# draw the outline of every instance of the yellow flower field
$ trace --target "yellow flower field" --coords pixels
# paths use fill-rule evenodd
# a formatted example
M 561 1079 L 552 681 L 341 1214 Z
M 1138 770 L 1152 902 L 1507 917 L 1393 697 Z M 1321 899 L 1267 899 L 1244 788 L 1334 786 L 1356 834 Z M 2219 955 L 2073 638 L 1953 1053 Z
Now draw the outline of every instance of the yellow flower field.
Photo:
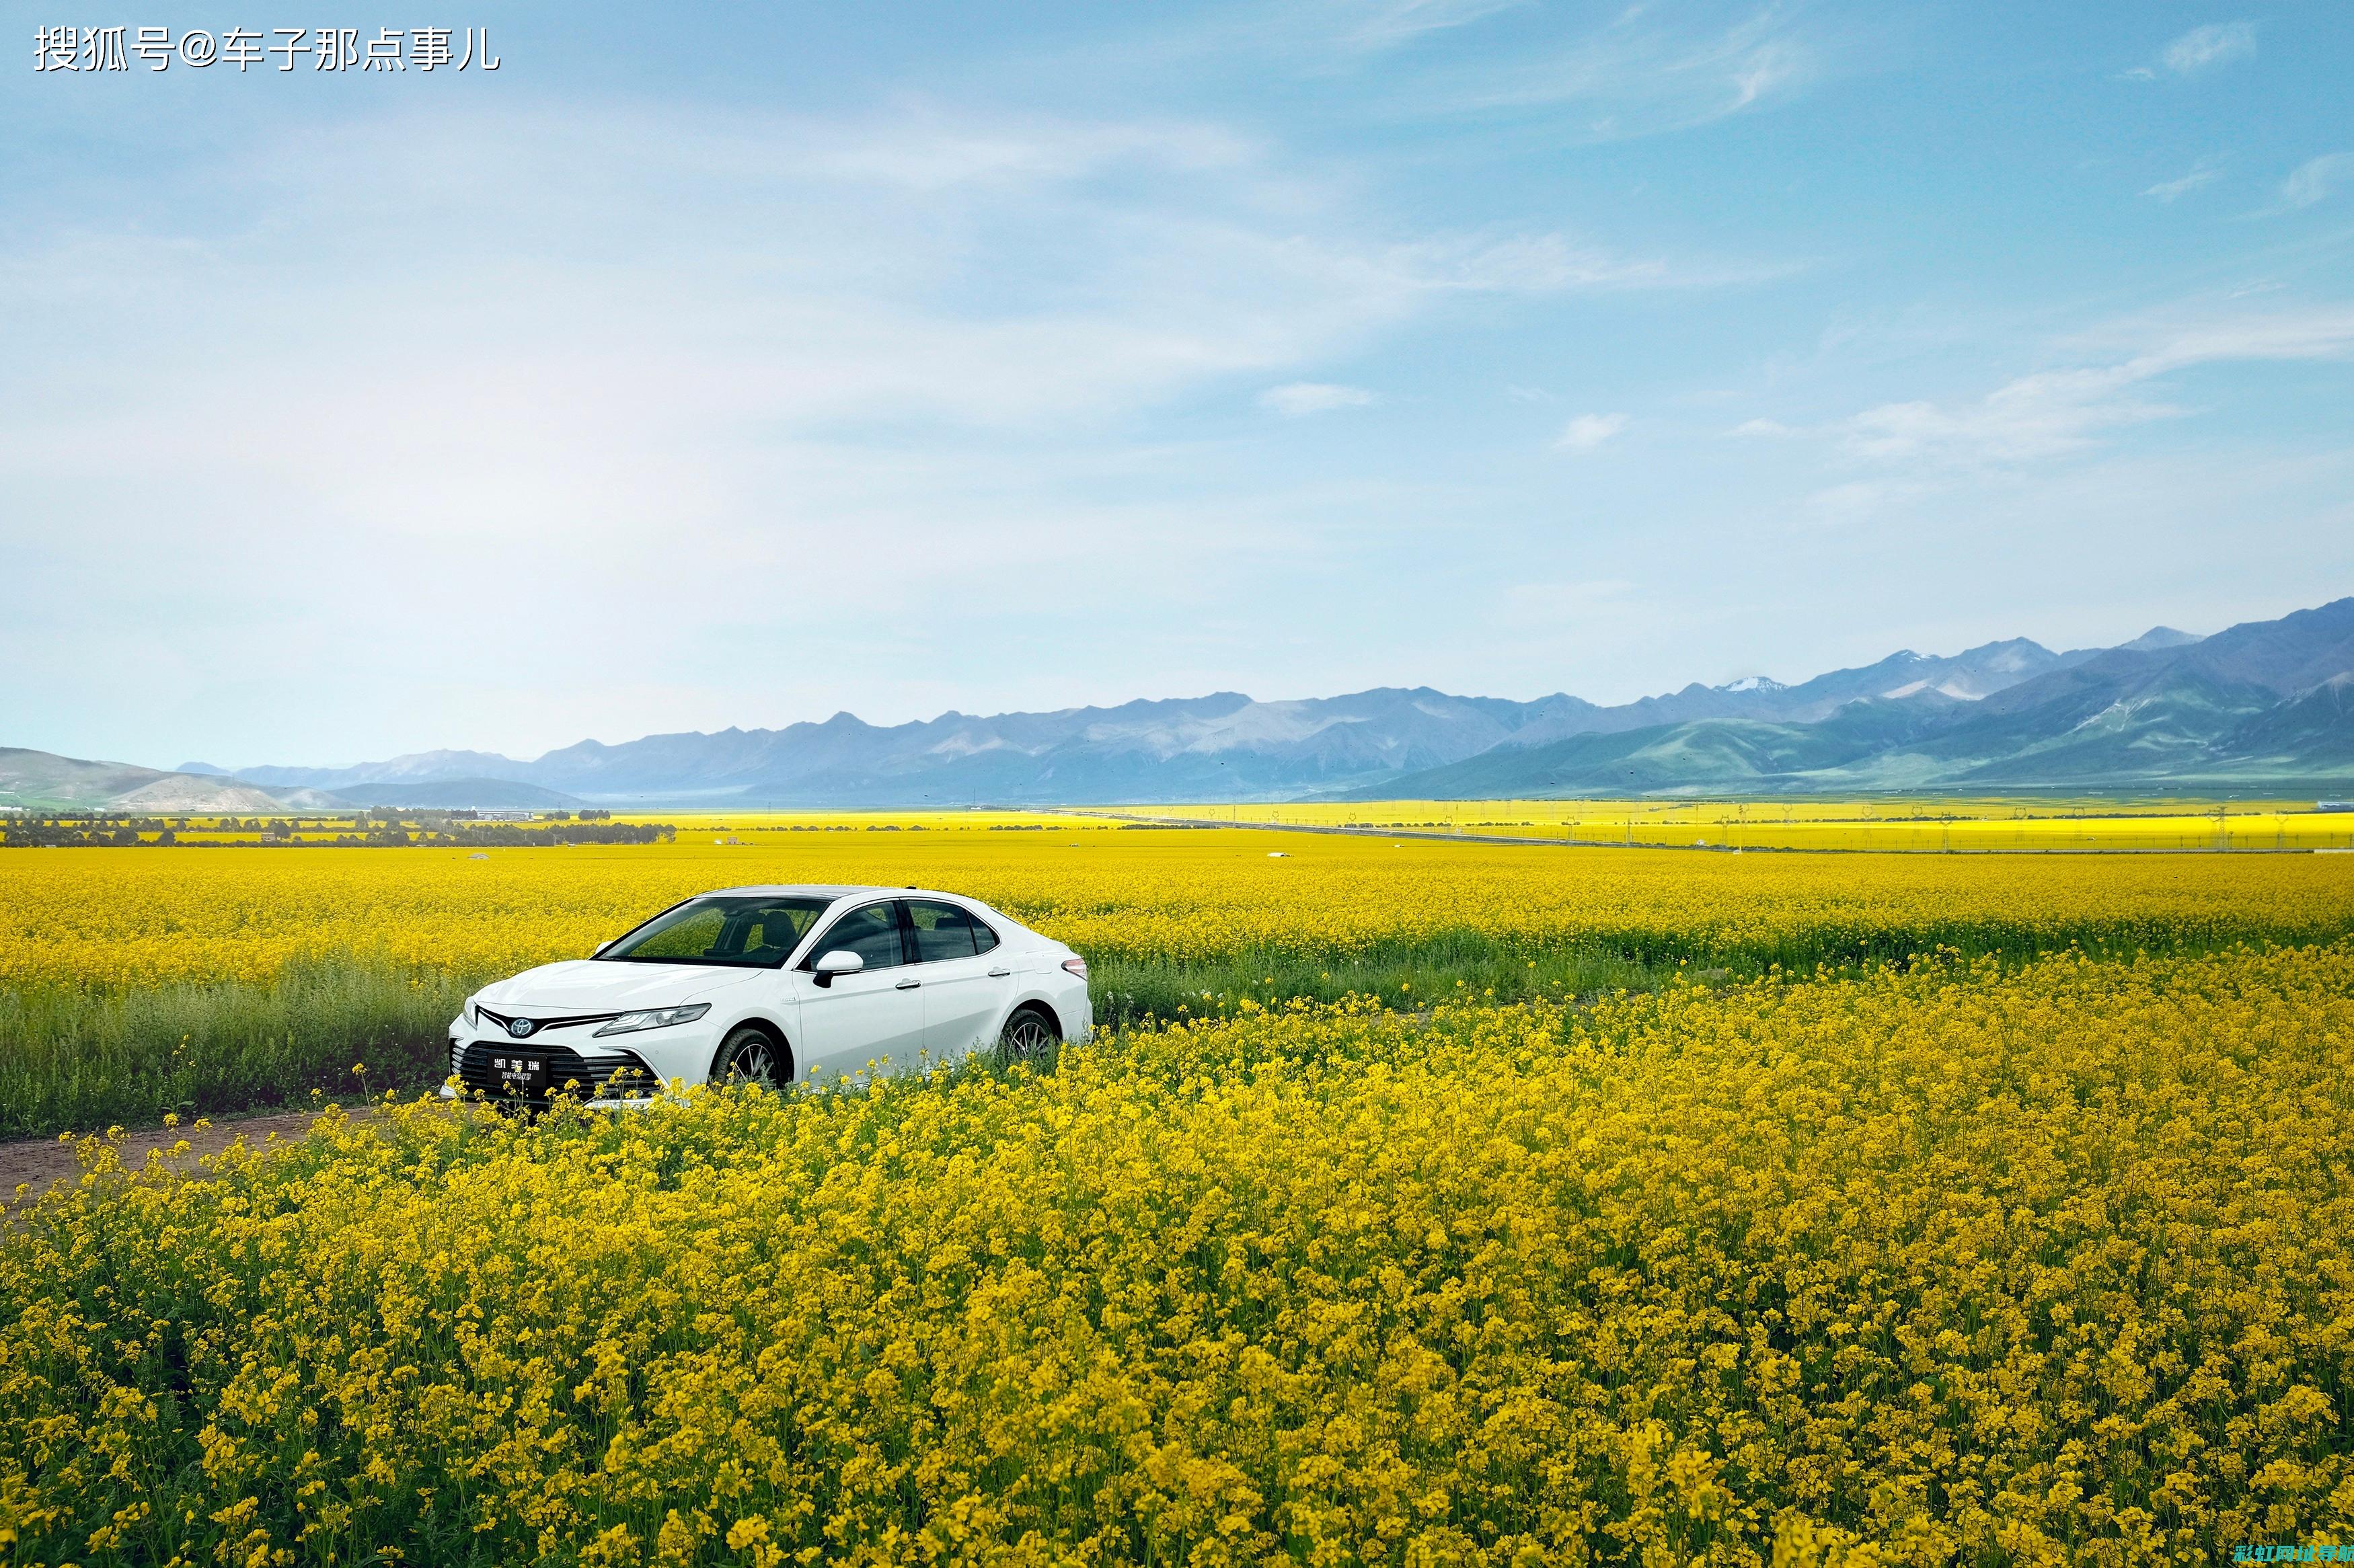
M 2354 848 L 2354 811 L 2318 812 L 2316 800 L 2243 802 L 1990 798 L 1957 799 L 1739 800 L 1496 800 L 1193 805 L 1110 808 L 1122 818 L 1363 828 L 1633 844 L 1905 853 L 2089 853 L 2138 851 L 2264 851 Z
M 962 810 L 832 810 L 642 811 L 622 810 L 608 814 L 612 821 L 669 824 L 686 839 L 703 835 L 724 842 L 726 836 L 753 833 L 940 832 L 955 834 L 1117 830 L 1124 824 L 1114 817 L 1093 813 Z M 168 817 L 176 844 L 260 844 L 266 841 L 304 844 L 332 844 L 362 832 L 352 818 L 292 812 L 273 817 Z M 160 831 L 148 827 L 138 831 L 143 843 L 157 843 Z M 531 829 L 547 824 L 535 821 L 514 825 Z
M 2158 946 L 2251 936 L 2304 939 L 2354 929 L 2354 856 L 1822 857 L 1516 847 L 1247 832 L 1131 830 L 1019 834 L 763 835 L 729 846 L 698 834 L 667 845 L 463 851 L 421 849 L 23 851 L 0 854 L 0 984 L 129 987 L 223 979 L 265 980 L 301 959 L 355 955 L 429 970 L 480 976 L 585 952 L 679 898 L 712 887 L 773 882 L 917 884 L 972 894 L 1099 959 L 1206 959 L 1248 950 L 1338 955 L 1460 930 L 1533 948 L 1603 942 L 1656 956 L 1739 951 L 1768 959 L 1872 941 L 1893 954 L 1938 943 L 2096 941 Z
M 1674 989 L 1592 1008 L 1447 1006 L 1424 1023 L 1360 1007 L 1265 1012 L 1075 1050 L 1045 1078 L 974 1074 L 836 1097 L 723 1094 L 622 1119 L 474 1120 L 420 1107 L 221 1161 L 216 1181 L 93 1180 L 37 1209 L 0 1246 L 0 1519 L 18 1563 L 2217 1563 L 2237 1543 L 2354 1540 L 2354 948 L 2337 947 L 2110 961 L 1935 962 L 1861 979 Z
M 1310 826 L 1644 845 L 1879 853 L 2056 853 L 2354 849 L 2354 811 L 2317 811 L 2314 800 L 2238 801 L 1994 797 L 1763 800 L 1576 800 L 1243 803 L 1097 807 L 1043 811 L 912 810 L 862 811 L 618 811 L 618 821 L 673 824 L 683 837 L 819 832 L 1087 832 L 1155 821 L 1214 822 L 1232 826 Z M 175 839 L 180 843 L 331 842 L 354 832 L 352 821 L 294 816 L 280 819 L 176 818 Z

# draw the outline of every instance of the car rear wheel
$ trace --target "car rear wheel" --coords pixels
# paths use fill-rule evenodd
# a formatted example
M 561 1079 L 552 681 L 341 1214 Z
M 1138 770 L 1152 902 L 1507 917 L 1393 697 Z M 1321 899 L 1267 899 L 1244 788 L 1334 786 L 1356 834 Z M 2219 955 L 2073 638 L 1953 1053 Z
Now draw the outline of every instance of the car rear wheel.
M 766 1030 L 755 1024 L 744 1024 L 730 1032 L 721 1045 L 713 1079 L 725 1087 L 752 1085 L 772 1089 L 779 1088 L 790 1079 L 790 1069 L 779 1043 Z
M 1037 1007 L 1025 1007 L 1013 1012 L 1002 1030 L 999 1044 L 1000 1054 L 1007 1065 L 1025 1065 L 1040 1071 L 1054 1063 L 1061 1043 L 1061 1033 L 1055 1022 Z

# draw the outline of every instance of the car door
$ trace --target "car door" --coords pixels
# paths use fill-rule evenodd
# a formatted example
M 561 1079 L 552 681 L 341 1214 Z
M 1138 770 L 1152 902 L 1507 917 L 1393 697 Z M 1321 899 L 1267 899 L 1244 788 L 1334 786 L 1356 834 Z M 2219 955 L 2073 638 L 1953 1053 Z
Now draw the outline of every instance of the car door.
M 922 1047 L 924 1026 L 921 982 L 907 960 L 900 915 L 896 900 L 883 900 L 856 907 L 839 916 L 814 943 L 795 979 L 800 995 L 798 1046 L 806 1080 L 822 1084 L 870 1068 L 886 1073 L 903 1069 L 917 1060 Z M 835 977 L 822 987 L 809 968 L 818 957 L 841 948 L 858 953 L 865 968 Z
M 1010 969 L 993 950 L 999 946 L 996 934 L 963 906 L 936 900 L 905 900 L 923 983 L 925 1054 L 934 1063 L 954 1061 L 988 1041 L 988 1032 L 996 1021 L 1012 983 Z

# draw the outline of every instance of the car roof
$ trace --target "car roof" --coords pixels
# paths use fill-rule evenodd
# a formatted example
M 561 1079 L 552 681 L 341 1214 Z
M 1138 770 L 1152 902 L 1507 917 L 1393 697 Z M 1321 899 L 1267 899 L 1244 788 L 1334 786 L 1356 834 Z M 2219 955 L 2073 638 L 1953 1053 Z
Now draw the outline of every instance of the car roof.
M 822 897 L 834 901 L 876 894 L 898 895 L 912 891 L 925 896 L 955 897 L 962 896 L 923 888 L 857 885 L 758 885 L 714 889 L 694 895 L 697 897 L 734 896 L 796 896 Z

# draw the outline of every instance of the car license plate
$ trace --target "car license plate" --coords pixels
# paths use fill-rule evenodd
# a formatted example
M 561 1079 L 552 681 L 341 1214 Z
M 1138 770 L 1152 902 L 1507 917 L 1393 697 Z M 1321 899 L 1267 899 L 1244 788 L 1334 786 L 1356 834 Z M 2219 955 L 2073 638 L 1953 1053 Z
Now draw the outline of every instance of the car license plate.
M 546 1058 L 537 1056 L 493 1054 L 492 1066 L 498 1075 L 504 1092 L 535 1097 L 545 1096 L 548 1086 L 548 1064 Z

